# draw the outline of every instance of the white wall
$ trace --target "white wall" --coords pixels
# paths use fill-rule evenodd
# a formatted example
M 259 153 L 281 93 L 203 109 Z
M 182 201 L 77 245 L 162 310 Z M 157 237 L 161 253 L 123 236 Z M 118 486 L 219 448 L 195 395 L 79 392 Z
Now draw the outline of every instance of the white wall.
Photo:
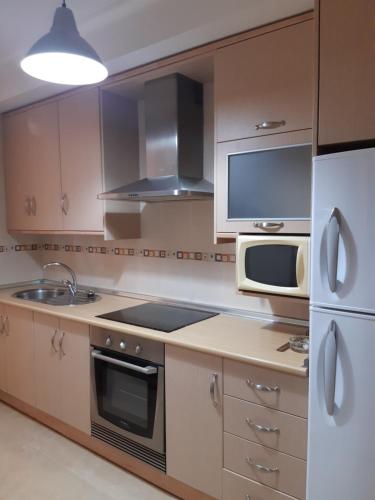
M 6 225 L 6 210 L 4 180 L 4 167 L 2 141 L 1 118 L 0 116 L 0 248 L 4 249 L 0 253 L 0 285 L 10 283 L 34 279 L 41 276 L 38 251 L 16 251 L 16 245 L 28 244 L 33 243 L 38 243 L 38 238 L 23 236 L 16 239 L 11 237 L 7 232 Z
M 188 301 L 243 309 L 292 317 L 307 318 L 307 302 L 297 299 L 238 294 L 235 287 L 235 264 L 231 262 L 216 262 L 215 256 L 223 256 L 229 260 L 235 253 L 234 244 L 213 245 L 213 201 L 200 201 L 198 202 L 182 202 L 145 204 L 142 214 L 142 239 L 111 242 L 104 242 L 100 237 L 51 237 L 44 239 L 46 243 L 58 245 L 59 250 L 44 250 L 41 254 L 42 261 L 60 260 L 74 268 L 81 284 Z M 187 253 L 201 252 L 203 260 L 176 259 L 177 250 Z M 144 250 L 164 250 L 168 253 L 165 258 L 144 256 Z M 139 256 L 117 255 L 116 251 L 122 253 L 124 249 L 131 249 Z M 53 278 L 56 271 L 51 269 L 49 277 Z M 80 246 L 80 252 L 71 246 L 64 245 Z

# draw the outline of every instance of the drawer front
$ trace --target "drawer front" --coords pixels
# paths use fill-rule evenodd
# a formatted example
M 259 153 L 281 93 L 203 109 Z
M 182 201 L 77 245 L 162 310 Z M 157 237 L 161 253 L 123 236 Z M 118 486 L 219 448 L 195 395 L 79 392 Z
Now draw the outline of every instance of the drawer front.
M 229 396 L 224 396 L 224 430 L 235 435 L 282 452 L 305 460 L 307 455 L 307 420 L 252 403 L 243 401 Z
M 302 500 L 305 500 L 306 478 L 306 461 L 282 453 L 251 442 L 224 432 L 224 466 L 225 468 L 287 494 Z
M 229 360 L 224 360 L 224 394 L 231 396 L 302 417 L 307 418 L 308 410 L 308 379 L 283 373 Z
M 293 500 L 293 497 L 272 489 L 259 483 L 224 469 L 223 472 L 223 500 Z

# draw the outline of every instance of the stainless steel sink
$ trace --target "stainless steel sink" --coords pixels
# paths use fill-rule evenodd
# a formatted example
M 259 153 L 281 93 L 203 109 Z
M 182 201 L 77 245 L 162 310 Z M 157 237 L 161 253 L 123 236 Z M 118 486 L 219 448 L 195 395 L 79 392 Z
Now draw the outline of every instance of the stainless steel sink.
M 92 303 L 102 299 L 95 292 L 83 290 L 78 290 L 74 296 L 71 295 L 67 289 L 61 288 L 36 288 L 34 289 L 29 289 L 20 291 L 13 294 L 13 297 L 20 299 L 52 305 L 58 306 L 75 305 L 83 305 Z

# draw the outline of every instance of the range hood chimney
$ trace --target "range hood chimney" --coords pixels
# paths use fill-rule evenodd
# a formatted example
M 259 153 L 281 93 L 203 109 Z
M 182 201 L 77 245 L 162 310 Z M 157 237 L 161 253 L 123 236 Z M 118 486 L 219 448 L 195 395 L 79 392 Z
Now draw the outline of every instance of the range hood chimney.
M 213 196 L 213 184 L 203 178 L 203 84 L 177 73 L 164 77 L 149 81 L 145 83 L 145 113 L 146 159 L 147 177 L 108 192 L 97 195 L 100 200 L 118 200 L 151 202 L 206 199 Z

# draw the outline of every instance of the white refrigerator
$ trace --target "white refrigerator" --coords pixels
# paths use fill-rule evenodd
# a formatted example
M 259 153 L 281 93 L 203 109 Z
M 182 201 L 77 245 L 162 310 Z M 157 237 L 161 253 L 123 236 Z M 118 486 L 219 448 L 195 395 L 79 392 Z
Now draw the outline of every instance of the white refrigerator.
M 312 251 L 311 274 L 309 408 L 307 500 L 375 500 L 375 148 L 321 156 L 314 159 L 313 168 Z

